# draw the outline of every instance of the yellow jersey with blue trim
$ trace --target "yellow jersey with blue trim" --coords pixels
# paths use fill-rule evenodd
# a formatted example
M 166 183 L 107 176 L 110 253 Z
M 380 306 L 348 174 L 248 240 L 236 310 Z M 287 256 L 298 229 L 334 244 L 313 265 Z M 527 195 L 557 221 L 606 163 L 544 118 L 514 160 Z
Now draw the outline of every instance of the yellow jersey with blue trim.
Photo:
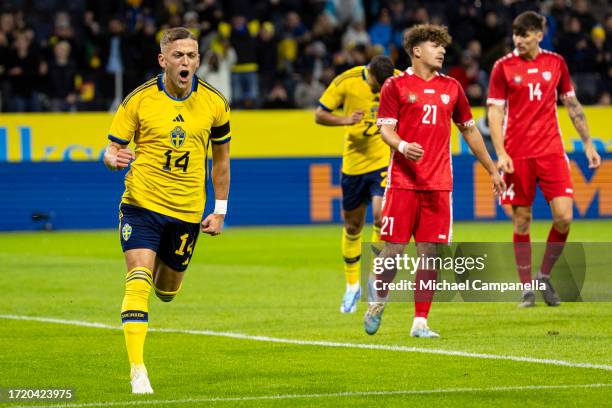
M 367 82 L 368 72 L 367 66 L 357 66 L 346 71 L 336 77 L 327 88 L 319 100 L 319 106 L 329 112 L 341 110 L 345 116 L 350 116 L 356 111 L 360 110 L 364 112 L 364 116 L 361 121 L 353 125 L 345 126 L 342 166 L 342 172 L 348 175 L 359 175 L 374 171 L 388 166 L 390 157 L 390 148 L 381 138 L 380 131 L 376 124 L 377 114 L 380 97 L 380 93 L 373 93 Z M 395 74 L 402 73 L 395 69 Z
M 206 199 L 205 184 L 209 143 L 222 144 L 231 140 L 229 103 L 220 92 L 194 75 L 190 93 L 181 99 L 175 98 L 165 90 L 162 73 L 137 88 L 126 97 L 118 108 L 111 125 L 108 138 L 122 145 L 128 145 L 132 140 L 135 144 L 135 157 L 125 177 L 125 191 L 122 197 L 122 203 L 134 205 L 188 222 L 197 223 L 201 221 Z

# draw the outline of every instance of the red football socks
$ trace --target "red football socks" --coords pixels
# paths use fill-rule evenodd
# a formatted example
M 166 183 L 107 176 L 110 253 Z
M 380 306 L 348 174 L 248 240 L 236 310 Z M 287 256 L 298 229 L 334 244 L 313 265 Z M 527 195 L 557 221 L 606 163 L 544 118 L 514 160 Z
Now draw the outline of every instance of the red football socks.
M 531 251 L 530 234 L 520 234 L 514 233 L 513 237 L 515 258 L 518 274 L 521 282 L 525 284 L 531 282 L 532 277 L 531 256 L 532 258 Z
M 419 269 L 416 274 L 415 281 L 416 285 L 414 293 L 415 309 L 415 317 L 420 317 L 427 318 L 431 305 L 434 294 L 434 290 L 425 289 L 421 287 L 422 283 L 433 281 L 437 280 L 437 271 L 433 270 L 423 270 Z
M 555 263 L 560 256 L 564 248 L 569 232 L 563 233 L 558 232 L 553 225 L 549 233 L 545 252 L 540 270 L 542 276 L 549 277 L 552 269 Z

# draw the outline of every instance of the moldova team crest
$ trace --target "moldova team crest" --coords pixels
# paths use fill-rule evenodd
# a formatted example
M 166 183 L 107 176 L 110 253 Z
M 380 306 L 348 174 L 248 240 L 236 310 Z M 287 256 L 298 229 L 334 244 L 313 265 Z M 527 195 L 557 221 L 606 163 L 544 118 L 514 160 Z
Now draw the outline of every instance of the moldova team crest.
M 415 103 L 417 99 L 417 98 L 416 94 L 412 93 L 411 91 L 408 95 L 408 101 L 411 103 Z
M 450 100 L 450 96 L 447 94 L 442 94 L 441 97 L 441 99 L 444 104 L 448 104 Z
M 123 227 L 121 231 L 123 240 L 126 241 L 128 241 L 131 235 L 132 231 L 132 228 L 127 222 Z
M 184 130 L 179 126 L 177 126 L 171 131 L 170 136 L 172 145 L 176 148 L 180 148 L 183 145 L 186 138 L 186 134 Z
M 522 77 L 519 75 L 515 75 L 513 79 L 516 84 L 520 84 L 522 81 Z
M 544 71 L 542 74 L 544 80 L 549 81 L 550 81 L 552 77 L 552 73 L 549 71 Z

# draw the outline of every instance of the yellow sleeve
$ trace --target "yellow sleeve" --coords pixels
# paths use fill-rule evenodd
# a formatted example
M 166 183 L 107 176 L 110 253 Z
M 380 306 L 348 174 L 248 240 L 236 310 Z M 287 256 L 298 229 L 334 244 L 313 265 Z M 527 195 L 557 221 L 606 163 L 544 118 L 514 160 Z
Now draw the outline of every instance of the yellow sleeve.
M 137 110 L 139 105 L 138 101 L 139 97 L 137 96 L 128 95 L 124 101 L 122 102 L 114 116 L 108 135 L 108 139 L 123 145 L 129 144 L 138 128 L 138 112 Z
M 217 114 L 211 128 L 210 139 L 214 144 L 221 144 L 229 142 L 231 140 L 230 121 L 230 112 L 229 105 L 225 99 L 220 96 L 216 99 Z
M 323 94 L 319 100 L 319 106 L 325 110 L 331 112 L 339 108 L 343 103 L 345 93 L 343 84 L 345 81 L 340 82 L 340 85 L 337 85 L 337 79 L 334 79 L 330 84 Z

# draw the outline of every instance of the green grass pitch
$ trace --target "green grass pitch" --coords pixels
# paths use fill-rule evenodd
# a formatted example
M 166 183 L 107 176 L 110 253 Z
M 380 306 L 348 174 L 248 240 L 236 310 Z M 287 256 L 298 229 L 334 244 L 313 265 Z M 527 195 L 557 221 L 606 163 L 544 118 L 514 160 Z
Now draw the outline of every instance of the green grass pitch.
M 429 322 L 443 337 L 439 339 L 412 339 L 409 335 L 413 304 L 393 303 L 387 308 L 379 334 L 369 337 L 362 330 L 363 302 L 355 315 L 341 315 L 338 309 L 344 286 L 339 246 L 340 226 L 307 226 L 280 228 L 229 228 L 219 237 L 201 236 L 180 294 L 168 305 L 151 296 L 150 327 L 156 329 L 200 330 L 212 332 L 149 332 L 144 354 L 155 395 L 140 397 L 130 395 L 127 359 L 121 330 L 0 317 L 0 387 L 75 387 L 77 400 L 67 406 L 374 406 L 521 406 L 603 406 L 612 402 L 612 303 L 564 303 L 560 308 L 548 308 L 541 302 L 531 310 L 519 310 L 514 303 L 434 303 Z M 119 310 L 123 294 L 125 268 L 116 231 L 0 233 L 0 315 L 33 316 L 120 326 Z M 511 237 L 510 223 L 456 223 L 454 227 L 454 241 L 508 241 Z M 609 241 L 612 221 L 576 221 L 570 236 L 572 241 Z M 408 347 L 554 360 L 605 366 L 599 368 L 443 354 L 410 351 Z M 394 349 L 332 347 L 328 344 L 304 344 L 219 336 L 218 331 L 310 342 L 321 341 L 362 345 L 388 345 L 405 347 Z M 531 234 L 534 240 L 544 241 L 550 223 L 537 221 Z M 22 405 L 54 405 L 40 401 Z

